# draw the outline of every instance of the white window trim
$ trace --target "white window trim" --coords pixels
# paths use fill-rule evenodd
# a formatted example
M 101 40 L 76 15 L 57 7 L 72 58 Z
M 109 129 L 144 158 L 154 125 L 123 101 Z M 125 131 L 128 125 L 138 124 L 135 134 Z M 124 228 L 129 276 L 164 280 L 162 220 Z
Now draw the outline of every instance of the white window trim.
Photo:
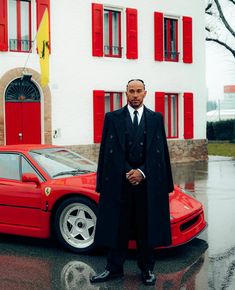
M 113 62 L 120 62 L 120 60 L 127 61 L 128 61 L 126 57 L 126 31 L 127 33 L 126 26 L 126 8 L 128 7 L 119 6 L 115 6 L 108 4 L 103 4 L 103 8 L 104 10 L 106 9 L 116 11 L 121 13 L 121 35 L 122 53 L 122 57 L 118 58 L 114 57 L 102 57 L 103 62 L 104 61 Z M 104 35 L 104 30 L 103 33 Z

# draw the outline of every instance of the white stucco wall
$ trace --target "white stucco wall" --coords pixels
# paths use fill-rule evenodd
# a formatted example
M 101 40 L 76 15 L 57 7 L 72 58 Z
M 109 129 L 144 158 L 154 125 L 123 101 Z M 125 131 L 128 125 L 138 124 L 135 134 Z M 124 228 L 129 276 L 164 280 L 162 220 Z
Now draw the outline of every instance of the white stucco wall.
M 93 90 L 118 91 L 124 91 L 128 80 L 134 78 L 140 78 L 145 81 L 148 94 L 144 103 L 150 108 L 154 110 L 154 95 L 156 91 L 161 91 L 174 93 L 193 92 L 194 96 L 194 139 L 204 139 L 206 135 L 206 104 L 205 71 L 204 18 L 204 0 L 180 0 L 174 1 L 166 0 L 156 1 L 150 0 L 146 1 L 138 0 L 120 0 L 94 1 L 96 3 L 123 8 L 123 20 L 122 27 L 125 31 L 125 8 L 138 8 L 138 32 L 139 54 L 137 60 L 126 60 L 125 41 L 125 32 L 122 39 L 124 50 L 122 59 L 92 57 L 92 34 L 91 5 L 92 1 L 88 0 L 82 1 L 71 1 L 61 0 L 59 1 L 51 1 L 51 58 L 50 87 L 52 98 L 52 130 L 59 129 L 59 136 L 53 139 L 53 144 L 93 144 Z M 186 64 L 182 63 L 182 46 L 181 50 L 180 63 L 154 61 L 154 11 L 159 11 L 170 16 L 191 16 L 193 20 L 193 64 Z M 5 52 L 0 54 L 1 65 L 0 70 L 0 77 L 8 70 L 15 67 L 24 66 L 28 54 L 20 53 Z M 27 65 L 39 72 L 39 63 L 35 50 L 30 56 Z M 183 138 L 183 99 L 181 94 L 180 101 L 179 121 L 180 133 L 179 138 Z M 179 39 L 182 40 L 182 25 L 179 34 Z

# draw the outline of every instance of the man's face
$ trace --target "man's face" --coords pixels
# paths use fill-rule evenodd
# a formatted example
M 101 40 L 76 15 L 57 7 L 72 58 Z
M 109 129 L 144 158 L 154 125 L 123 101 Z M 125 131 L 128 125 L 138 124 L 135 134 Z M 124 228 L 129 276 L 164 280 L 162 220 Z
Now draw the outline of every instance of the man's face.
M 143 100 L 146 95 L 147 92 L 145 91 L 144 84 L 140 81 L 138 81 L 134 80 L 136 81 L 131 81 L 128 85 L 126 93 L 127 99 L 128 104 L 135 109 L 137 109 L 143 105 Z

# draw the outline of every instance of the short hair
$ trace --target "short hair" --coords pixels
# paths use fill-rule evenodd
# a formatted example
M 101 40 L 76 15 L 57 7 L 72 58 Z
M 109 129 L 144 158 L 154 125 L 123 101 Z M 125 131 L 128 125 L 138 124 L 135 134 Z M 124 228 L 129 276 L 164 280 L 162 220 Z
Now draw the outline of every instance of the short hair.
M 145 84 L 143 80 L 141 79 L 132 79 L 128 81 L 126 88 L 128 89 L 128 86 L 130 82 L 134 81 L 138 81 L 142 83 L 144 87 L 145 90 Z

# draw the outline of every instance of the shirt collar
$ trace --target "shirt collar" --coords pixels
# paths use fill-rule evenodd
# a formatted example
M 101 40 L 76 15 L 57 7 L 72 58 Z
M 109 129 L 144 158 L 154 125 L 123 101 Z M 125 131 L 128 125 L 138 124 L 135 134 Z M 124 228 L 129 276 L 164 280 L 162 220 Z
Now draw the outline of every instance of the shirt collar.
M 143 105 L 137 109 L 139 118 L 141 118 L 143 113 L 144 107 L 144 105 Z M 129 112 L 132 117 L 133 115 L 133 114 L 136 109 L 132 108 L 128 103 L 127 107 Z

